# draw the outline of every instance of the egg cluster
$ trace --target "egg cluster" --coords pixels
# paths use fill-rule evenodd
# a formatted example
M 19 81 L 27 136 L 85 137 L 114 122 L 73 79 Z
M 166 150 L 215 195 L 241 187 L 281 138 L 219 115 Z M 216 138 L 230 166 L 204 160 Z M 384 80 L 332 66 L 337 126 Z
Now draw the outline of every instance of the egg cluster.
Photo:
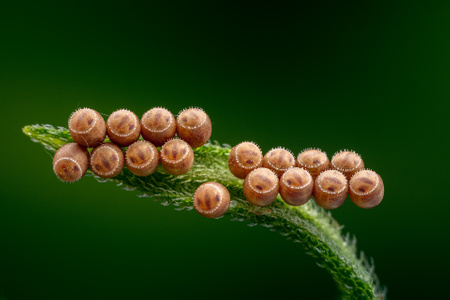
M 186 174 L 194 164 L 194 149 L 203 145 L 211 138 L 212 128 L 210 117 L 200 108 L 191 108 L 181 111 L 176 119 L 166 108 L 157 107 L 149 110 L 139 119 L 135 113 L 125 109 L 117 110 L 110 115 L 106 122 L 98 112 L 89 108 L 79 109 L 70 116 L 68 124 L 70 133 L 75 143 L 69 143 L 58 149 L 53 160 L 53 171 L 63 181 L 74 182 L 82 178 L 89 168 L 99 177 L 110 178 L 117 176 L 125 166 L 129 171 L 138 176 L 148 176 L 155 172 L 160 162 L 165 170 L 174 175 Z M 243 193 L 248 202 L 256 206 L 266 206 L 271 204 L 279 194 L 286 203 L 293 206 L 299 206 L 308 202 L 313 195 L 317 205 L 327 209 L 334 209 L 342 205 L 348 195 L 357 206 L 364 208 L 372 208 L 380 203 L 384 195 L 384 186 L 381 177 L 373 171 L 365 169 L 363 160 L 356 152 L 344 150 L 336 153 L 330 161 L 325 152 L 318 149 L 305 149 L 296 158 L 289 150 L 280 147 L 271 149 L 264 156 L 258 145 L 252 142 L 242 142 L 231 149 L 228 160 L 229 169 L 234 176 L 243 180 Z M 198 213 L 209 218 L 217 218 L 226 213 L 230 204 L 230 195 L 225 186 L 216 182 L 206 182 L 199 186 L 193 196 L 193 205 Z M 104 142 L 107 135 L 111 142 Z
M 68 124 L 70 133 L 75 143 L 69 143 L 61 147 L 56 153 L 53 160 L 53 170 L 62 181 L 73 182 L 82 178 L 89 167 L 93 173 L 102 178 L 111 178 L 117 176 L 126 164 L 129 171 L 138 176 L 147 176 L 154 173 L 160 163 L 167 172 L 178 175 L 188 172 L 194 163 L 194 154 L 192 148 L 200 147 L 208 141 L 211 135 L 212 127 L 209 117 L 203 110 L 196 108 L 191 108 L 181 111 L 176 120 L 171 112 L 164 108 L 157 107 L 150 109 L 140 119 L 132 112 L 123 108 L 112 113 L 105 122 L 102 116 L 95 110 L 88 108 L 79 109 L 70 116 Z M 111 142 L 104 142 L 107 135 Z M 122 148 L 126 147 L 125 154 Z M 89 153 L 88 148 L 93 148 Z M 157 147 L 161 147 L 159 151 Z
M 243 142 L 232 148 L 229 156 L 228 165 L 232 174 L 239 178 L 244 179 L 243 188 L 245 198 L 252 204 L 256 206 L 266 206 L 271 204 L 280 193 L 282 199 L 289 205 L 298 206 L 306 204 L 313 195 L 317 205 L 327 209 L 335 209 L 343 204 L 348 195 L 355 204 L 362 208 L 372 208 L 376 206 L 382 201 L 384 194 L 384 187 L 382 179 L 378 174 L 371 170 L 364 169 L 364 163 L 360 155 L 352 151 L 343 150 L 335 154 L 330 162 L 325 152 L 318 149 L 307 149 L 301 152 L 296 159 L 289 150 L 282 148 L 274 148 L 264 155 L 258 146 L 252 142 Z

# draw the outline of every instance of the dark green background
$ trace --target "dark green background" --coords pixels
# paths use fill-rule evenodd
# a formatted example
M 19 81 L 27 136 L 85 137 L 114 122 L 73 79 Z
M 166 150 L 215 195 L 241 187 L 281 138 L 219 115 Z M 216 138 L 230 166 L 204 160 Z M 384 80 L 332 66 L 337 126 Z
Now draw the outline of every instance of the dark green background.
M 391 299 L 438 298 L 448 281 L 449 226 L 448 163 L 450 95 L 450 2 L 383 4 L 375 1 L 362 4 L 312 2 L 263 4 L 191 3 L 118 1 L 98 2 L 63 1 L 59 3 L 36 3 L 0 4 L 0 84 L 2 143 L 1 149 L 0 236 L 0 299 L 149 299 L 220 296 L 230 298 L 283 298 L 296 293 L 299 299 L 331 299 L 337 295 L 336 287 L 328 274 L 299 246 L 261 227 L 252 228 L 229 219 L 209 220 L 193 212 L 181 212 L 123 190 L 111 183 L 99 184 L 91 177 L 74 184 L 62 184 L 52 173 L 51 158 L 40 145 L 32 143 L 20 130 L 25 125 L 39 123 L 67 126 L 68 116 L 78 107 L 91 107 L 107 115 L 123 106 L 141 115 L 153 106 L 163 106 L 175 113 L 188 106 L 201 106 L 213 120 L 213 139 L 233 145 L 245 140 L 254 140 L 266 151 L 275 146 L 285 146 L 296 154 L 306 147 L 321 147 L 331 156 L 338 149 L 351 148 L 362 154 L 366 164 L 381 174 L 387 190 L 380 207 L 370 210 L 359 209 L 349 201 L 332 213 L 334 217 L 358 238 L 358 247 L 375 260 L 376 270 Z

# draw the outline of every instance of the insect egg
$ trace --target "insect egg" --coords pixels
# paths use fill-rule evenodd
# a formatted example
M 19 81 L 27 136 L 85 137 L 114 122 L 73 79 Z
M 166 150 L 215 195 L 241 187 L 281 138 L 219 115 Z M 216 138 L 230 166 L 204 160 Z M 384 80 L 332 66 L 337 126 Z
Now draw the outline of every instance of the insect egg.
M 359 207 L 367 209 L 375 207 L 380 204 L 383 198 L 384 194 L 384 186 L 383 182 L 381 178 L 376 172 L 369 170 L 362 170 L 353 175 L 349 184 L 349 194 L 351 201 Z
M 314 180 L 321 172 L 330 168 L 330 162 L 328 158 L 326 153 L 318 149 L 306 149 L 299 154 L 296 161 L 296 165 L 305 169 L 309 172 Z
M 194 154 L 192 149 L 190 145 L 184 141 L 180 139 L 172 139 L 167 142 L 162 146 L 161 151 L 161 163 L 164 169 L 168 172 L 174 175 L 180 175 L 185 173 L 189 171 L 193 165 L 194 159 Z
M 221 216 L 226 213 L 229 207 L 230 203 L 230 195 L 227 189 L 223 185 L 216 182 L 208 182 L 204 183 L 197 188 L 193 197 L 193 201 L 194 207 L 199 214 L 205 217 L 210 218 L 216 218 Z
M 291 152 L 283 148 L 275 148 L 267 152 L 263 159 L 263 166 L 272 170 L 276 173 L 278 177 L 281 177 L 285 171 L 294 166 L 295 166 L 295 159 Z
M 346 199 L 348 190 L 348 183 L 346 178 L 344 174 L 336 170 L 328 170 L 323 172 L 317 177 L 315 181 L 313 193 L 316 203 L 320 206 L 326 209 L 333 209 L 337 208 L 343 204 Z
M 263 155 L 259 147 L 255 144 L 251 142 L 242 142 L 231 149 L 231 151 L 228 160 L 228 165 L 230 170 L 233 175 L 239 178 L 243 179 L 253 170 L 261 166 L 263 161 Z
M 337 170 L 341 172 L 346 176 L 349 181 L 353 175 L 360 170 L 364 169 L 364 163 L 360 155 L 352 151 L 343 150 L 339 152 L 334 155 L 331 161 L 332 167 Z
M 53 169 L 58 178 L 64 181 L 69 182 L 73 182 L 77 181 L 83 177 L 87 170 L 89 165 L 89 154 L 86 148 L 83 147 L 76 143 L 68 143 L 63 146 L 57 150 L 54 156 L 53 161 Z
M 309 172 L 302 168 L 295 167 L 291 168 L 284 173 L 280 180 L 280 194 L 283 200 L 287 203 L 291 205 L 296 206 L 302 205 L 308 202 L 312 195 L 313 188 L 314 184 L 313 179 Z
M 144 114 L 141 119 L 141 133 L 143 138 L 153 143 L 156 147 L 162 146 L 166 142 L 175 136 L 176 130 L 176 121 L 174 117 L 171 112 L 164 108 L 159 107 L 153 108 Z
M 68 124 L 69 130 L 72 137 L 74 141 L 84 147 L 94 147 L 98 145 L 103 142 L 106 136 L 106 127 L 105 122 L 102 116 L 96 111 L 92 109 L 88 108 L 83 108 L 76 111 L 70 116 Z
M 139 139 L 141 128 L 138 117 L 132 112 L 123 108 L 112 113 L 109 117 L 106 124 L 107 126 L 107 133 L 110 140 L 120 146 L 125 147 L 130 145 Z
M 199 147 L 203 145 L 210 139 L 212 131 L 212 127 L 210 119 L 208 115 L 202 110 L 198 108 L 191 108 L 183 110 L 178 116 L 177 119 L 177 134 L 179 138 L 185 141 L 193 148 Z
M 122 171 L 124 164 L 124 153 L 120 147 L 112 143 L 105 143 L 94 148 L 90 156 L 90 166 L 93 173 L 100 177 L 105 178 L 111 178 L 116 176 Z
M 134 174 L 138 176 L 147 176 L 153 173 L 157 169 L 159 162 L 159 154 L 157 149 L 154 145 L 149 142 L 144 140 L 140 140 L 130 145 L 127 149 L 125 156 L 125 163 L 128 169 Z
M 263 168 L 258 168 L 250 172 L 245 179 L 244 182 L 243 190 L 245 198 L 252 204 L 256 206 L 266 206 L 271 204 L 276 198 L 278 194 L 279 188 L 279 179 L 275 173 L 271 170 L 267 168 L 261 167 Z

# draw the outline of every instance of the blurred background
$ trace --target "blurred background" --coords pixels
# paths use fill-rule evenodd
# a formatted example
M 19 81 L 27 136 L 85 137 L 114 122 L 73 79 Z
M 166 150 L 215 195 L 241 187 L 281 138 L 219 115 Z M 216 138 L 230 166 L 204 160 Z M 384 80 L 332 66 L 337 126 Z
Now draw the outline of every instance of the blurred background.
M 301 247 L 262 227 L 251 228 L 226 217 L 219 220 L 202 219 L 195 211 L 181 212 L 123 190 L 111 183 L 99 184 L 90 176 L 75 184 L 63 184 L 53 175 L 50 157 L 41 145 L 33 143 L 21 131 L 22 126 L 39 123 L 66 126 L 69 115 L 78 107 L 90 107 L 107 115 L 119 108 L 128 108 L 140 116 L 151 107 L 164 106 L 175 114 L 187 106 L 201 106 L 213 120 L 213 139 L 233 145 L 245 140 L 256 141 L 264 152 L 275 146 L 287 147 L 297 154 L 306 147 L 320 147 L 331 156 L 340 149 L 347 148 L 360 152 L 367 166 L 383 176 L 386 192 L 381 206 L 371 210 L 358 209 L 350 200 L 332 213 L 346 231 L 356 235 L 359 249 L 375 260 L 376 271 L 390 299 L 440 299 L 448 279 L 449 216 L 448 170 L 450 71 L 450 2 L 392 3 L 367 2 L 358 4 L 301 2 L 294 5 L 286 2 L 234 4 L 222 2 L 123 1 L 63 1 L 53 3 L 20 1 L 0 4 L 0 86 L 2 139 L 0 185 L 0 299 L 63 299 L 274 298 L 333 299 L 339 294 L 330 276 Z

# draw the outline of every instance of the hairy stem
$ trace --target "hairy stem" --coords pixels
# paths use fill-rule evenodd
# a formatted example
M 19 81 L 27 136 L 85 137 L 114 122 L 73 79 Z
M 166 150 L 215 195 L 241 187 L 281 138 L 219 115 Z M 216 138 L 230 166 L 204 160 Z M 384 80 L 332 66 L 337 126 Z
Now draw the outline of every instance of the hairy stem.
M 249 222 L 249 226 L 260 225 L 279 232 L 288 239 L 303 245 L 308 253 L 316 258 L 318 266 L 327 269 L 337 284 L 343 299 L 385 299 L 386 290 L 380 288 L 377 277 L 374 271 L 373 262 L 369 263 L 362 252 L 359 257 L 356 248 L 356 239 L 348 234 L 343 237 L 341 227 L 332 217 L 331 214 L 317 206 L 313 200 L 304 205 L 297 207 L 287 205 L 278 197 L 274 203 L 267 207 L 256 207 L 248 203 L 244 198 L 242 186 L 243 181 L 234 177 L 228 169 L 227 160 L 231 148 L 227 145 L 221 145 L 215 141 L 195 149 L 195 162 L 193 167 L 186 175 L 174 176 L 168 173 L 160 166 L 154 174 L 146 177 L 139 177 L 134 175 L 125 168 L 118 176 L 112 179 L 103 179 L 93 175 L 99 182 L 113 181 L 128 190 L 135 190 L 139 192 L 139 196 L 155 198 L 161 201 L 163 205 L 174 205 L 176 210 L 193 210 L 192 196 L 197 187 L 201 184 L 208 181 L 216 181 L 222 184 L 229 190 L 231 197 L 231 204 L 227 214 L 235 220 Z M 68 130 L 62 127 L 56 128 L 50 125 L 32 125 L 23 128 L 23 132 L 36 142 L 43 144 L 45 148 L 53 152 L 66 143 L 73 142 Z

